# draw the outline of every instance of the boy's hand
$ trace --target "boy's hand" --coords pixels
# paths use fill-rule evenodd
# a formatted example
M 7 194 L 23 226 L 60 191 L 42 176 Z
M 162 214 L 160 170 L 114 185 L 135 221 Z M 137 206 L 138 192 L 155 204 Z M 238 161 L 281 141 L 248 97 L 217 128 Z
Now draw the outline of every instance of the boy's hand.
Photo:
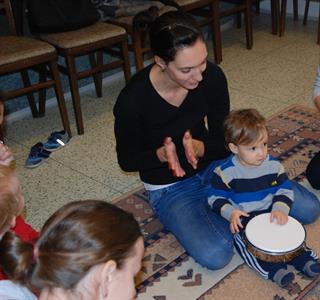
M 272 211 L 270 217 L 270 222 L 273 222 L 275 219 L 279 225 L 283 225 L 287 223 L 288 219 L 288 216 L 282 212 L 280 211 Z
M 233 234 L 239 232 L 239 227 L 242 228 L 243 228 L 240 217 L 242 216 L 249 217 L 249 214 L 240 210 L 236 209 L 238 210 L 234 210 L 231 214 L 230 221 L 230 229 Z

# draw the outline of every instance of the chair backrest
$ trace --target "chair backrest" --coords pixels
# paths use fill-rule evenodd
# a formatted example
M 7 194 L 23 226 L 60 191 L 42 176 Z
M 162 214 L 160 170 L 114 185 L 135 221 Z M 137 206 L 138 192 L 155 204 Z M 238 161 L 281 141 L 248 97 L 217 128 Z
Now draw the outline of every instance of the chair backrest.
M 17 33 L 15 21 L 11 4 L 11 1 L 9 0 L 0 0 L 0 10 L 4 12 L 4 16 L 6 17 L 9 27 L 9 33 L 12 35 L 17 35 Z

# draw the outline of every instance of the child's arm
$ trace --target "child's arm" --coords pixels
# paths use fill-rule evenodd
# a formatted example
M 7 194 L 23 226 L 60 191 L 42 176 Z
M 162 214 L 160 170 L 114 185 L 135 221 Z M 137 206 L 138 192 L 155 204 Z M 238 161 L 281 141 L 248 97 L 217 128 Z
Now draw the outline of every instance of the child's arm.
M 229 201 L 232 191 L 232 190 L 226 181 L 222 179 L 223 175 L 221 171 L 217 168 L 214 172 L 211 182 L 212 186 L 209 192 L 208 203 L 214 212 L 215 212 L 230 222 L 230 230 L 233 234 L 239 232 L 239 227 L 243 228 L 241 221 L 241 216 L 250 216 L 245 212 L 241 211 L 232 205 L 233 204 Z
M 282 164 L 277 160 L 272 157 L 273 163 L 278 163 L 278 172 L 277 177 L 273 183 L 275 190 L 272 207 L 270 221 L 276 220 L 281 225 L 285 224 L 288 220 L 288 216 L 293 202 L 293 195 L 292 184 L 288 177 Z
M 292 183 L 289 179 L 282 164 L 278 161 L 276 159 L 272 158 L 273 159 L 273 163 L 278 164 L 278 173 L 275 178 L 273 182 L 271 184 L 274 188 L 274 192 L 272 207 L 272 211 L 280 211 L 287 215 L 288 215 L 294 199 L 293 194 Z
M 236 209 L 231 213 L 230 220 L 230 229 L 232 233 L 238 233 L 239 231 L 239 226 L 242 230 L 243 228 L 243 226 L 241 222 L 241 216 L 249 217 L 249 214 L 243 211 Z

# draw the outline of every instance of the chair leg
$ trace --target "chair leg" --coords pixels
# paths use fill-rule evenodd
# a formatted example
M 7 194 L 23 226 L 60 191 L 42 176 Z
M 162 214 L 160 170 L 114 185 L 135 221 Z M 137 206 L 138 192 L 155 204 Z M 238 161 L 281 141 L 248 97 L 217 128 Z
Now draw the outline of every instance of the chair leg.
M 240 12 L 239 11 L 236 15 L 236 25 L 237 23 L 236 27 L 239 29 L 241 28 L 242 22 L 242 13 Z
M 3 124 L 4 126 L 4 104 L 1 100 L 0 102 L 0 141 L 3 141 L 4 139 Z
M 280 37 L 284 35 L 285 29 L 286 17 L 287 1 L 288 0 L 281 0 L 281 6 L 279 28 L 279 35 Z
M 247 49 L 251 49 L 253 45 L 253 38 L 252 19 L 252 15 L 251 10 L 252 4 L 251 0 L 246 0 L 245 7 L 246 5 L 244 16 L 245 14 L 245 21 L 246 39 Z
M 135 56 L 136 67 L 136 71 L 142 70 L 144 67 L 144 57 L 142 51 L 143 46 L 142 44 L 141 35 L 139 31 L 134 29 L 132 35 L 132 44 Z
M 75 61 L 74 57 L 70 56 L 66 56 L 66 61 L 68 72 L 69 81 L 72 98 L 76 121 L 78 134 L 80 135 L 84 133 L 83 119 L 82 117 L 81 104 L 79 91 L 77 74 L 76 70 Z
M 97 66 L 102 66 L 103 64 L 103 54 L 102 50 L 98 50 L 95 59 L 95 54 L 93 53 L 91 53 L 87 56 L 89 56 L 89 60 L 92 68 L 96 67 Z M 100 72 L 95 73 L 92 75 L 93 77 L 97 97 L 102 97 L 102 79 L 103 75 L 101 70 Z
M 27 97 L 31 111 L 33 117 L 36 118 L 39 116 L 37 107 L 35 101 L 33 93 L 29 93 L 28 92 Z M 21 75 L 24 86 L 27 87 L 31 86 L 30 80 L 29 77 L 28 72 L 27 70 L 23 70 L 22 72 L 21 70 Z
M 319 4 L 319 10 L 318 25 L 318 29 L 317 44 L 319 44 L 320 46 L 320 2 Z
M 127 39 L 126 39 L 121 42 L 121 49 L 123 64 L 123 69 L 126 83 L 130 80 L 131 76 L 131 70 L 130 66 L 129 57 L 128 46 Z
M 211 28 L 212 26 L 212 35 L 213 43 L 214 55 L 216 64 L 218 64 L 222 62 L 222 45 L 221 36 L 220 19 L 220 15 L 219 0 L 213 0 L 212 3 L 211 7 L 212 19 Z
M 56 61 L 51 61 L 50 64 L 50 68 L 52 76 L 53 79 L 55 83 L 54 87 L 58 104 L 59 109 L 64 129 L 67 133 L 70 138 L 72 137 L 70 126 L 68 115 L 65 103 L 63 91 L 62 86 L 60 79 L 57 63 Z
M 294 17 L 294 21 L 298 21 L 298 0 L 293 0 L 293 9 Z
M 40 90 L 39 91 L 39 117 L 43 117 L 45 115 L 46 99 L 46 89 L 42 89 Z M 40 66 L 39 75 L 39 82 L 44 82 L 47 80 L 46 71 L 46 66 Z
M 304 27 L 307 23 L 308 14 L 309 8 L 310 0 L 306 0 L 305 4 L 305 8 L 303 22 Z
M 260 15 L 260 0 L 258 0 L 255 5 L 256 10 L 255 11 L 256 15 Z
M 279 20 L 280 16 L 279 9 L 279 0 L 271 0 L 270 5 L 271 3 L 271 17 L 272 29 L 272 33 L 273 35 L 277 35 L 278 34 Z

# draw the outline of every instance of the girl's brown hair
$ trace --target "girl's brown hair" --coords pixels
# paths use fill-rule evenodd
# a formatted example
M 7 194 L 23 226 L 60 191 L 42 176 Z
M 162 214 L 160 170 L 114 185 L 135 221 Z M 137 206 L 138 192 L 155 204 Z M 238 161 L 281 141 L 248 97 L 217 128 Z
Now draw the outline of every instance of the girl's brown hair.
M 258 140 L 263 132 L 267 131 L 266 119 L 255 109 L 242 109 L 231 111 L 229 115 L 225 119 L 224 124 L 225 140 L 227 146 L 231 142 L 235 145 L 248 145 Z
M 93 266 L 112 260 L 117 263 L 117 267 L 121 268 L 124 260 L 132 254 L 134 244 L 141 235 L 139 225 L 131 214 L 107 202 L 94 200 L 72 202 L 62 207 L 49 218 L 41 230 L 39 239 L 34 247 L 30 244 L 25 243 L 11 232 L 6 233 L 0 243 L 0 263 L 10 279 L 26 285 L 30 285 L 39 289 L 57 287 L 72 290 Z

